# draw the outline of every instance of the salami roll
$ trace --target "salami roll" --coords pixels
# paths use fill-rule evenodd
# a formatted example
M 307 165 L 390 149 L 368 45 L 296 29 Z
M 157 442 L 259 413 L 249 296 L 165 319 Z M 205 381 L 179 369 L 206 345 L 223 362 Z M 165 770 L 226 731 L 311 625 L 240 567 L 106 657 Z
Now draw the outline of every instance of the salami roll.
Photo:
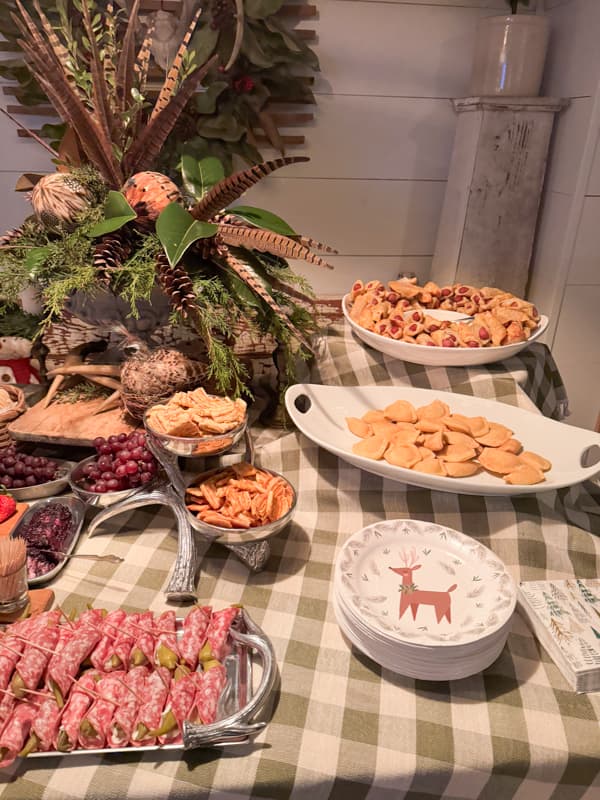
M 32 723 L 32 732 L 37 740 L 35 748 L 40 751 L 52 750 L 56 747 L 56 743 L 62 711 L 53 695 L 51 695 L 40 703 L 39 709 Z
M 123 623 L 126 617 L 126 612 L 121 609 L 117 609 L 108 613 L 100 625 L 101 637 L 99 641 L 90 655 L 90 660 L 92 664 L 96 669 L 103 670 L 113 651 L 114 643 L 119 633 L 120 627 Z
M 145 684 L 145 694 L 147 699 L 140 707 L 137 714 L 131 739 L 131 744 L 138 746 L 155 744 L 157 738 L 148 733 L 157 729 L 160 725 L 162 713 L 170 691 L 171 673 L 166 667 L 158 666 L 149 676 Z
M 73 686 L 60 721 L 56 745 L 57 749 L 62 752 L 69 752 L 77 746 L 80 724 L 86 712 L 94 700 L 97 684 L 101 674 L 95 670 L 87 670 Z
M 200 651 L 205 641 L 212 613 L 212 609 L 208 606 L 202 607 L 195 606 L 190 610 L 185 619 L 183 625 L 183 634 L 179 643 L 179 650 L 181 658 L 191 670 L 195 670 L 197 666 Z
M 129 664 L 131 652 L 138 635 L 140 614 L 134 613 L 127 616 L 120 629 L 104 667 L 105 671 L 110 671 L 114 669 L 126 668 Z
M 107 736 L 108 747 L 122 747 L 128 745 L 132 735 L 137 715 L 141 704 L 139 698 L 144 698 L 146 694 L 145 684 L 150 672 L 148 668 L 144 666 L 131 668 L 124 680 L 128 688 L 123 695 L 123 699 L 113 716 Z
M 81 747 L 85 749 L 104 748 L 111 723 L 115 712 L 122 701 L 124 695 L 127 691 L 122 682 L 126 674 L 123 670 L 103 676 L 96 685 L 95 691 L 99 696 L 92 704 L 80 723 L 78 740 Z
M 196 676 L 196 682 L 197 684 L 192 713 L 198 720 L 204 724 L 210 724 L 216 720 L 218 708 L 219 699 L 226 683 L 226 673 L 225 668 L 219 664 L 205 672 L 192 674 Z
M 12 712 L 0 736 L 0 768 L 10 765 L 14 760 L 23 746 L 29 734 L 33 720 L 37 713 L 38 709 L 38 702 L 24 701 L 15 704 Z
M 239 608 L 235 607 L 229 607 L 214 613 L 211 618 L 207 633 L 206 643 L 203 649 L 201 660 L 213 660 L 222 661 L 227 653 L 227 642 L 229 630 L 233 621 L 238 616 Z
M 48 665 L 46 676 L 46 684 L 50 690 L 54 692 L 59 705 L 63 702 L 70 690 L 74 679 L 80 669 L 82 662 L 86 659 L 100 639 L 101 634 L 97 626 L 92 627 L 88 624 L 80 624 L 76 628 L 74 635 L 65 645 L 61 651 L 52 656 Z
M 1 734 L 8 720 L 17 701 L 14 695 L 9 690 L 0 696 L 0 734 Z
M 153 613 L 149 611 L 141 614 L 138 621 L 138 633 L 130 654 L 130 665 L 137 666 L 153 663 L 155 646 L 154 619 Z
M 21 657 L 15 667 L 11 683 L 12 690 L 17 697 L 22 697 L 28 689 L 36 690 L 44 673 L 59 639 L 59 628 L 55 623 L 36 630 L 29 636 Z
M 176 617 L 174 611 L 170 610 L 160 614 L 156 621 L 157 636 L 156 638 L 154 656 L 154 664 L 160 666 L 166 667 L 173 671 L 179 662 L 179 649 L 177 641 L 176 628 Z
M 160 727 L 157 732 L 159 744 L 170 744 L 182 742 L 183 721 L 187 719 L 192 719 L 192 711 L 197 688 L 196 673 L 190 673 L 172 681 L 168 699 L 162 717 Z

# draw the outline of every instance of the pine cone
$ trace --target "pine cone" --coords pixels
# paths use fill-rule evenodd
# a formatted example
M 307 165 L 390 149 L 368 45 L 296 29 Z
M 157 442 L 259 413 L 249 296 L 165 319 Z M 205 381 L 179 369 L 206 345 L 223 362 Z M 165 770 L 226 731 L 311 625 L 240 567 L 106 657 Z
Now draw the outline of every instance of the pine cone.
M 5 247 L 9 245 L 16 240 L 22 235 L 22 228 L 14 228 L 16 229 L 9 230 L 0 237 L 0 247 Z
M 114 274 L 122 267 L 124 262 L 129 258 L 133 250 L 133 246 L 130 235 L 127 231 L 122 229 L 105 235 L 99 239 L 94 248 L 93 260 L 93 264 L 97 271 L 98 279 L 107 285 L 110 284 Z
M 163 291 L 168 298 L 171 306 L 185 318 L 191 310 L 196 307 L 196 295 L 194 291 L 192 282 L 188 273 L 182 265 L 171 266 L 165 254 L 161 253 L 157 258 L 156 269 L 159 282 Z

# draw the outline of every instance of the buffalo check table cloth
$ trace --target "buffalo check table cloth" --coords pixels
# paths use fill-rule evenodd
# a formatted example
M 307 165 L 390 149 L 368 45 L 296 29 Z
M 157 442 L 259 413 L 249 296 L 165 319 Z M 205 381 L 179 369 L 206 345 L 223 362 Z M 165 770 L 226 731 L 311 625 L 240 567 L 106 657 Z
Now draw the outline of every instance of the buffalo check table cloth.
M 231 749 L 72 756 L 19 761 L 0 776 L 0 799 L 5 800 L 77 798 L 204 798 L 230 800 L 246 798 L 295 798 L 357 800 L 514 798 L 565 800 L 600 797 L 600 695 L 576 695 L 517 613 L 501 658 L 481 674 L 454 682 L 430 682 L 405 678 L 382 668 L 348 645 L 337 627 L 332 608 L 333 568 L 337 553 L 350 534 L 366 525 L 382 519 L 416 518 L 452 527 L 482 541 L 504 561 L 515 580 L 599 576 L 600 491 L 594 483 L 519 498 L 467 496 L 425 490 L 385 480 L 344 463 L 294 431 L 258 435 L 257 463 L 285 474 L 298 489 L 298 508 L 290 526 L 271 541 L 271 558 L 263 572 L 252 575 L 228 549 L 202 542 L 198 596 L 215 607 L 241 602 L 272 639 L 281 678 L 266 715 L 269 725 L 251 744 Z M 167 509 L 145 508 L 110 520 L 101 536 L 82 538 L 77 552 L 115 552 L 126 560 L 119 565 L 72 560 L 53 584 L 57 600 L 67 613 L 91 603 L 100 607 L 163 610 L 166 606 L 163 594 L 176 551 L 173 521 Z M 313 379 L 349 384 L 366 383 L 410 384 L 491 397 L 526 408 L 539 407 L 550 416 L 560 417 L 567 410 L 564 389 L 548 350 L 539 344 L 508 364 L 465 370 L 437 370 L 395 364 L 364 348 L 338 327 L 321 352 Z

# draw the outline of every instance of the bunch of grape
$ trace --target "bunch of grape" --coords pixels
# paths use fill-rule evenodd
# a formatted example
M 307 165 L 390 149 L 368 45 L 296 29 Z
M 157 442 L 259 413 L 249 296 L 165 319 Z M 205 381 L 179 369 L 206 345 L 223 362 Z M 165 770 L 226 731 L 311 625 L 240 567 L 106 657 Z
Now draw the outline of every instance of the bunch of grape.
M 42 484 L 52 480 L 56 477 L 59 466 L 55 461 L 44 457 L 37 457 L 17 452 L 15 445 L 0 450 L 0 484 L 10 490 Z
M 102 493 L 131 489 L 147 484 L 152 480 L 158 469 L 157 461 L 146 446 L 146 435 L 142 432 L 133 432 L 129 434 L 110 435 L 107 439 L 98 436 L 94 441 L 94 446 L 98 454 L 94 461 L 83 467 L 83 481 L 80 486 L 89 492 Z

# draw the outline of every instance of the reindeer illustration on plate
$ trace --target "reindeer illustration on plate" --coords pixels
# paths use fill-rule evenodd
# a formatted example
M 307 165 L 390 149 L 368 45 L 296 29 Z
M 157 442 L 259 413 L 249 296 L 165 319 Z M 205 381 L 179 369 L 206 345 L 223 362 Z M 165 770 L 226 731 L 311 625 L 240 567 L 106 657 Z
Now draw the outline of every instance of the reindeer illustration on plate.
M 417 563 L 418 559 L 416 550 L 413 546 L 409 551 L 400 551 L 401 567 L 389 567 L 390 570 L 402 577 L 399 616 L 400 620 L 409 607 L 415 621 L 419 605 L 430 605 L 434 607 L 437 624 L 445 617 L 448 623 L 451 623 L 451 594 L 457 587 L 456 583 L 452 584 L 446 591 L 428 590 L 420 590 L 413 581 L 413 572 L 421 568 L 421 564 Z

